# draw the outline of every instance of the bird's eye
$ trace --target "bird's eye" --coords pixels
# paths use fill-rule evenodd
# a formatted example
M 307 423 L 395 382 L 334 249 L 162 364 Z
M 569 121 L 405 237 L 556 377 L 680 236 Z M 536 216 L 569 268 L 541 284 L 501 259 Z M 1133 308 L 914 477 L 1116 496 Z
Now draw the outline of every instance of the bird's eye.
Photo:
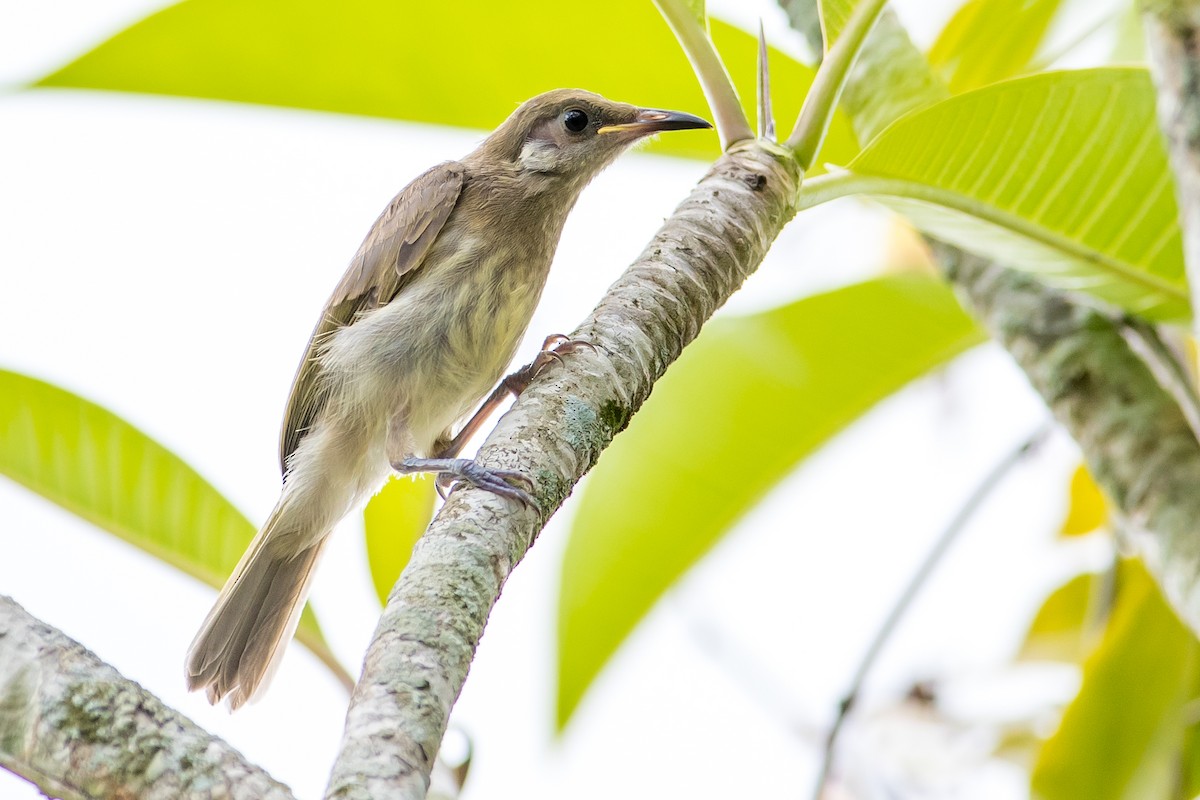
M 589 124 L 589 120 L 588 116 L 584 111 L 577 109 L 572 109 L 565 112 L 563 116 L 563 123 L 567 130 L 573 133 L 578 133 L 584 130 Z

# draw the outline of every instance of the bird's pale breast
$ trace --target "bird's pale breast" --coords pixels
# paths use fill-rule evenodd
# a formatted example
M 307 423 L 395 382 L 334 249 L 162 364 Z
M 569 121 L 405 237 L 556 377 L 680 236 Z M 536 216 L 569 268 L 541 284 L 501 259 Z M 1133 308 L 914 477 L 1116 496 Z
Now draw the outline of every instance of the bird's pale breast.
M 523 250 L 520 236 L 506 243 L 501 237 L 474 236 L 449 223 L 412 282 L 392 302 L 363 316 L 336 334 L 323 358 L 331 376 L 343 389 L 333 394 L 373 420 L 391 420 L 401 415 L 411 437 L 413 455 L 427 455 L 435 440 L 475 407 L 498 382 L 513 357 L 539 299 L 549 267 L 550 253 Z M 389 453 L 389 459 L 410 454 Z

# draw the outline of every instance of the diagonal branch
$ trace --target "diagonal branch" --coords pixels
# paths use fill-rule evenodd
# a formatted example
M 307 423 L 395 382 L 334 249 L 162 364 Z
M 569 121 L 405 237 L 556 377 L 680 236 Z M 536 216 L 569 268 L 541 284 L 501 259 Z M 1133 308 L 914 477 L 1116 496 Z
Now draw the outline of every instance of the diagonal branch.
M 0 596 L 0 766 L 33 783 L 48 796 L 77 800 L 104 797 L 155 800 L 224 797 L 233 800 L 292 800 L 292 793 L 221 740 L 205 732 L 62 633 L 35 619 L 8 597 Z
M 1125 340 L 1119 322 L 1027 277 L 946 244 L 934 244 L 946 274 L 970 308 L 1014 358 L 1061 423 L 1080 446 L 1089 468 L 1137 533 L 1148 566 L 1185 623 L 1200 633 L 1200 499 L 1200 446 L 1178 403 Z M 946 93 L 893 14 L 885 13 L 873 32 L 846 89 L 843 102 L 864 141 L 896 114 L 936 101 Z M 808 19 L 803 12 L 814 0 L 779 0 L 800 24 Z M 879 92 L 873 82 L 886 74 L 891 91 Z
M 933 248 L 946 273 L 973 312 L 1011 354 L 1058 419 L 1077 442 L 1092 473 L 1123 514 L 1147 565 L 1185 623 L 1200 632 L 1200 501 L 1200 445 L 1174 396 L 1162 387 L 1144 361 L 1129 346 L 1119 325 L 1098 310 L 1076 303 L 1029 278 L 937 242 Z
M 366 656 L 363 673 L 352 697 L 341 750 L 326 795 L 330 798 L 422 798 L 426 791 L 430 769 L 489 613 L 505 581 L 550 516 L 648 396 L 653 385 L 714 312 L 760 263 L 774 238 L 793 215 L 800 171 L 780 147 L 743 141 L 720 158 L 573 336 L 596 345 L 571 354 L 527 389 L 481 448 L 479 458 L 489 467 L 517 469 L 534 478 L 542 515 L 472 488 L 454 492 L 420 542 L 389 599 Z

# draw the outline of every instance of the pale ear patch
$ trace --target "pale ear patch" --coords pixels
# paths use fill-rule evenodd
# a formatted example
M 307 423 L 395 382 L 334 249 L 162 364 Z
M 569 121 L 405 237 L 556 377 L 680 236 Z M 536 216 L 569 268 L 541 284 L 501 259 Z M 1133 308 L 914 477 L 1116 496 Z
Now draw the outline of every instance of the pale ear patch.
M 529 139 L 523 145 L 519 157 L 519 163 L 524 170 L 536 172 L 553 172 L 557 170 L 560 151 L 556 144 L 541 139 Z

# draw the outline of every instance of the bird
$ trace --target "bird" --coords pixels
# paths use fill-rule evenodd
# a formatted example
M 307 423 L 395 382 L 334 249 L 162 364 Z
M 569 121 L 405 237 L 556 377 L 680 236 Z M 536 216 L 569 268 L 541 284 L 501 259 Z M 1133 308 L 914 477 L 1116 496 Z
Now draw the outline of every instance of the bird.
M 279 459 L 284 481 L 278 501 L 231 574 L 189 648 L 185 668 L 189 690 L 205 690 L 210 703 L 227 702 L 231 711 L 262 694 L 294 633 L 320 557 L 335 524 L 382 486 L 390 473 L 438 472 L 440 486 L 462 481 L 523 503 L 534 500 L 518 483 L 532 484 L 519 473 L 490 469 L 457 454 L 491 409 L 574 342 L 551 336 L 533 364 L 501 381 L 531 320 L 569 211 L 589 181 L 633 144 L 660 132 L 713 127 L 697 115 L 617 103 L 582 89 L 558 89 L 525 101 L 466 157 L 434 166 L 402 189 L 377 218 L 321 312 L 295 376 L 282 425 Z M 460 429 L 459 425 L 491 390 L 489 400 Z

